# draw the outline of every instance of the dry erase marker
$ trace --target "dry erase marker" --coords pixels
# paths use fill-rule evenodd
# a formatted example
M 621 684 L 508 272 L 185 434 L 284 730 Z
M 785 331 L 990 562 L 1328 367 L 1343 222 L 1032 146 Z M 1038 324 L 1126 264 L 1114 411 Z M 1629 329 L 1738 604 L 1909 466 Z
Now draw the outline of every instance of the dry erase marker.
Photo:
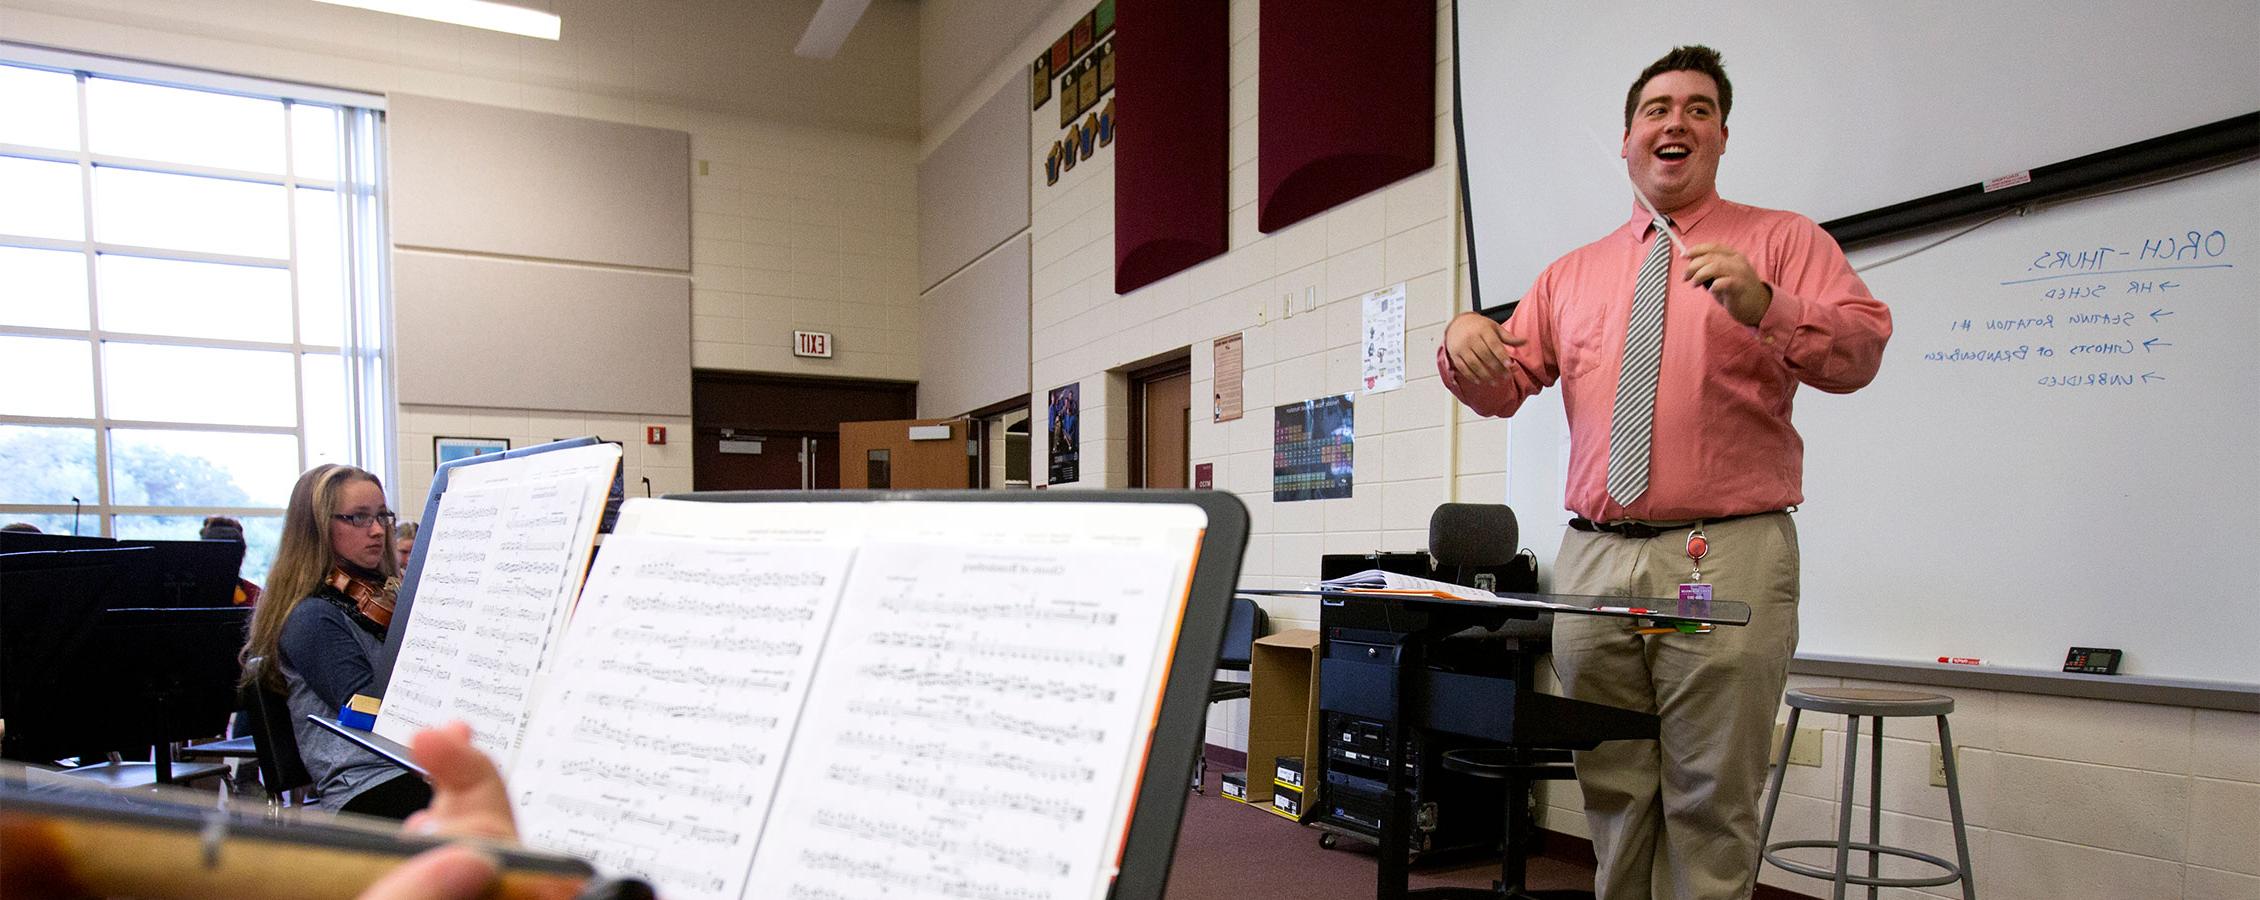
M 1980 658 L 1956 657 L 1941 656 L 1936 659 L 1940 664 L 1948 664 L 1978 666 L 1984 665 L 1984 661 Z
M 1656 610 L 1646 608 L 1610 606 L 1599 606 L 1594 609 L 1601 612 L 1625 613 L 1635 615 L 1650 615 L 1657 614 Z

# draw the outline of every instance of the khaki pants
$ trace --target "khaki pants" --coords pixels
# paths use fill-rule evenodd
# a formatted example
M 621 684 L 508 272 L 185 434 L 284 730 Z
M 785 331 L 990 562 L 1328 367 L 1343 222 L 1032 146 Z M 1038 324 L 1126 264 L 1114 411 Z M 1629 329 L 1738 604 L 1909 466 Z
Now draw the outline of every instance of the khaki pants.
M 1576 769 L 1598 860 L 1597 893 L 1600 900 L 1748 897 L 1754 888 L 1759 834 L 1758 803 L 1768 769 L 1771 728 L 1796 642 L 1799 559 L 1795 527 L 1788 514 L 1776 512 L 1704 526 L 1710 547 L 1701 571 L 1718 599 L 1744 601 L 1752 610 L 1746 627 L 1718 627 L 1710 634 L 1633 635 L 1634 619 L 1558 614 L 1553 631 L 1553 664 L 1568 697 L 1660 714 L 1660 741 L 1612 741 L 1576 755 Z M 1561 593 L 1672 598 L 1691 573 L 1684 530 L 1645 540 L 1571 530 L 1557 559 L 1553 590 Z

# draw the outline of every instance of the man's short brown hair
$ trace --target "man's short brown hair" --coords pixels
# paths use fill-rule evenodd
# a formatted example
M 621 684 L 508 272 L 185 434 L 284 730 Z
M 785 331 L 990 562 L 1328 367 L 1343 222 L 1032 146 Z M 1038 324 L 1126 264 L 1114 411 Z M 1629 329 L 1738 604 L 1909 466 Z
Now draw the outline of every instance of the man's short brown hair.
M 1730 112 L 1732 103 L 1732 88 L 1723 66 L 1722 58 L 1717 51 L 1702 45 L 1678 46 L 1645 68 L 1628 91 L 1624 109 L 1625 128 L 1629 128 L 1645 86 L 1653 77 L 1674 71 L 1690 71 L 1709 76 L 1718 86 L 1719 121 L 1724 124 Z

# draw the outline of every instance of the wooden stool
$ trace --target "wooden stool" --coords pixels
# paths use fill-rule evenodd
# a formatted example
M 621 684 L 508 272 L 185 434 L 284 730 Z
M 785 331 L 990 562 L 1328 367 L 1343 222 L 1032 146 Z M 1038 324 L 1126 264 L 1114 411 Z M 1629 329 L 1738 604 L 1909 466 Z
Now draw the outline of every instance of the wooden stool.
M 1787 691 L 1785 700 L 1790 709 L 1786 735 L 1776 761 L 1760 834 L 1763 860 L 1790 872 L 1833 881 L 1835 900 L 1843 900 L 1847 884 L 1867 885 L 1870 899 L 1875 900 L 1878 886 L 1925 887 L 1961 881 L 1964 900 L 1976 900 L 1960 797 L 1955 756 L 1947 719 L 1955 704 L 1951 697 L 1915 691 L 1865 688 L 1806 688 Z M 1896 716 L 1935 716 L 1937 725 L 1959 865 L 1934 855 L 1880 844 L 1883 718 Z M 1767 843 L 1780 795 L 1790 748 L 1802 710 L 1846 715 L 1847 727 L 1836 840 L 1801 840 Z M 1858 740 L 1862 715 L 1874 719 L 1871 749 L 1870 840 L 1857 843 L 1850 838 Z M 1880 856 L 1888 854 L 1939 866 L 1942 875 L 1914 878 L 1887 878 L 1879 875 Z M 1836 861 L 1833 871 L 1782 859 L 1778 851 L 1817 847 L 1835 847 Z M 1855 848 L 1868 854 L 1867 875 L 1849 874 L 1849 854 Z

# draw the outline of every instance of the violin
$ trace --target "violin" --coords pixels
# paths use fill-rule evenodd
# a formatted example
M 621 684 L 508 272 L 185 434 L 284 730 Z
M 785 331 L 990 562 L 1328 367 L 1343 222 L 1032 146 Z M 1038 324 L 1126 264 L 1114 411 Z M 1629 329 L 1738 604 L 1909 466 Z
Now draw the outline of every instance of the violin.
M 355 611 L 382 629 L 389 629 L 397 595 L 397 578 L 380 583 L 363 576 L 351 573 L 341 566 L 333 566 L 324 583 L 338 591 L 354 603 Z
M 351 899 L 416 854 L 451 840 L 444 836 L 382 831 L 340 820 L 301 819 L 277 823 L 258 805 L 226 800 L 216 809 L 211 794 L 161 786 L 139 790 L 128 805 L 92 787 L 61 783 L 92 780 L 49 778 L 27 786 L 23 774 L 0 769 L 0 896 L 25 900 L 90 897 L 201 898 L 220 896 L 250 900 Z M 486 896 L 508 900 L 620 900 L 653 896 L 647 885 L 600 877 L 587 862 L 513 844 L 481 841 L 502 870 Z M 307 878 L 309 860 L 319 860 L 320 878 Z

